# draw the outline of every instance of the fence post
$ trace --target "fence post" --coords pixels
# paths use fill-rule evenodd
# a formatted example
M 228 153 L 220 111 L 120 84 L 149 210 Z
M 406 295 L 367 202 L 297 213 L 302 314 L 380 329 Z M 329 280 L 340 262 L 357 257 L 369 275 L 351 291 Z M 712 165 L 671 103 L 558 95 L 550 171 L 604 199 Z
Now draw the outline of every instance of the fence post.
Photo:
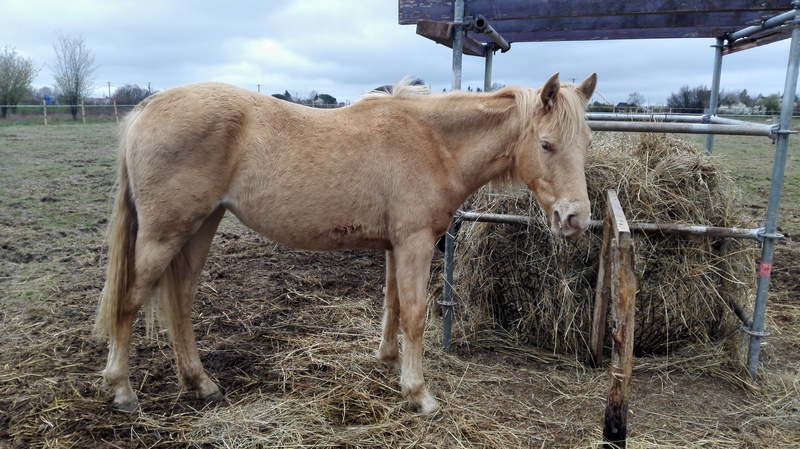
M 593 368 L 597 368 L 602 365 L 603 357 L 603 349 L 605 337 L 608 303 L 611 292 L 610 291 L 611 272 L 609 262 L 609 257 L 611 241 L 611 219 L 609 214 L 605 214 L 603 225 L 603 235 L 597 281 L 595 295 L 595 299 L 590 347 L 590 364 Z
M 614 325 L 611 333 L 612 347 L 610 374 L 610 387 L 604 417 L 603 437 L 606 442 L 605 448 L 626 448 L 629 390 L 632 367 L 636 287 L 634 246 L 627 220 L 614 190 L 608 190 L 607 195 L 607 219 L 610 223 L 608 235 L 604 235 L 604 240 L 609 240 L 609 265 L 604 268 L 610 270 L 608 290 L 611 296 Z
M 116 123 L 119 123 L 119 119 L 116 100 L 115 98 L 113 101 L 114 114 L 115 116 Z
M 86 119 L 84 106 L 84 102 L 82 99 L 80 104 L 81 108 L 81 111 L 83 124 L 86 124 Z
M 45 127 L 48 123 L 47 122 L 47 105 L 46 100 L 43 100 L 43 109 L 44 119 L 44 123 Z

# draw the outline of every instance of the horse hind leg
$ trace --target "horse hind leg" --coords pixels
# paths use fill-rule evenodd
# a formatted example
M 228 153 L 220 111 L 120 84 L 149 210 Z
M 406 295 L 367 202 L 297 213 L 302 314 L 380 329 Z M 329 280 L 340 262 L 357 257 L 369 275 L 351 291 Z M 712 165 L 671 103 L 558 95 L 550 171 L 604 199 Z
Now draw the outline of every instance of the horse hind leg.
M 159 288 L 159 299 L 161 316 L 166 321 L 177 360 L 179 381 L 181 385 L 195 389 L 200 398 L 213 402 L 221 401 L 223 396 L 218 386 L 208 377 L 201 363 L 191 322 L 191 312 L 196 293 L 198 281 L 216 231 L 225 211 L 224 207 L 220 207 L 204 220 L 197 232 L 189 238 L 172 261 L 165 275 L 170 279 L 164 279 Z
M 382 335 L 379 347 L 377 353 L 377 359 L 392 370 L 400 370 L 400 361 L 398 340 L 399 320 L 399 300 L 395 265 L 394 252 L 390 250 L 386 252 L 386 286 L 384 304 L 384 315 L 382 323 Z
M 113 318 L 113 324 L 108 328 L 109 352 L 106 366 L 103 372 L 104 383 L 113 393 L 114 397 L 112 407 L 124 412 L 133 412 L 138 406 L 138 400 L 131 386 L 129 375 L 130 370 L 129 365 L 132 324 L 139 309 L 152 298 L 154 287 L 182 243 L 182 239 L 165 239 L 139 231 L 137 235 L 131 286 L 120 302 L 119 310 Z M 111 290 L 112 286 L 107 284 L 106 289 Z

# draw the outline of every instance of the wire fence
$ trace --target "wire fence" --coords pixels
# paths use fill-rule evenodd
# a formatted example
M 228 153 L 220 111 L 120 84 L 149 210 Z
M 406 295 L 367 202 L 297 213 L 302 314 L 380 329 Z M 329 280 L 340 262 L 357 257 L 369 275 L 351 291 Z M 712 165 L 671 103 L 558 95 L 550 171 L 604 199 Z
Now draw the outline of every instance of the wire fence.
M 58 123 L 68 121 L 80 121 L 84 123 L 118 121 L 128 112 L 133 109 L 136 105 L 118 105 L 114 103 L 100 105 L 96 104 L 62 105 L 0 105 L 1 109 L 6 109 L 6 113 L 0 122 L 13 123 L 26 122 L 24 123 L 38 122 L 46 124 Z
M 0 109 L 6 109 L 5 117 L 0 117 L 0 125 L 5 124 L 25 123 L 30 124 L 35 123 L 50 124 L 70 122 L 97 123 L 119 121 L 136 106 L 134 105 L 118 105 L 114 102 L 107 104 L 51 105 L 0 105 Z M 660 108 L 658 112 L 651 109 L 633 108 L 618 108 L 608 105 L 612 109 L 607 111 L 603 108 L 590 107 L 588 112 L 608 112 L 622 114 L 652 114 L 657 112 L 672 114 L 706 114 L 708 111 L 701 111 L 676 108 Z M 778 116 L 770 114 L 726 114 L 720 113 L 719 116 L 727 117 L 750 121 L 775 123 Z M 312 107 L 336 107 L 332 105 L 317 106 Z

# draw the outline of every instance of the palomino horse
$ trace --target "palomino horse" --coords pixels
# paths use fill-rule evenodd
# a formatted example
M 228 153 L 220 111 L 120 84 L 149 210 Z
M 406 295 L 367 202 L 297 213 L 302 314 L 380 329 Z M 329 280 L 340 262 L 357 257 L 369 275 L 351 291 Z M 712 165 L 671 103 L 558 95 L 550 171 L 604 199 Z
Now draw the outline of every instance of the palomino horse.
M 396 85 L 391 93 L 374 93 L 348 107 L 332 110 L 313 109 L 221 84 L 200 84 L 167 90 L 147 98 L 126 117 L 120 134 L 118 191 L 109 229 L 108 271 L 95 322 L 96 333 L 109 338 L 109 356 L 102 377 L 114 394 L 113 407 L 133 412 L 139 404 L 129 379 L 129 355 L 133 319 L 142 305 L 155 303 L 169 330 L 182 384 L 196 389 L 200 398 L 216 402 L 224 396 L 204 371 L 198 353 L 190 317 L 198 279 L 217 228 L 225 212 L 229 209 L 241 222 L 275 242 L 306 250 L 381 249 L 386 251 L 385 308 L 377 360 L 400 371 L 400 386 L 412 409 L 428 414 L 440 407 L 425 385 L 422 369 L 422 340 L 426 308 L 426 291 L 435 240 L 445 232 L 455 211 L 471 193 L 490 181 L 522 181 L 531 189 L 551 221 L 552 231 L 559 236 L 578 237 L 588 225 L 591 214 L 583 168 L 591 133 L 584 119 L 585 106 L 596 88 L 595 73 L 579 85 L 560 84 L 557 73 L 540 90 L 509 87 L 490 93 L 427 93 L 423 86 Z M 397 337 L 401 326 L 404 334 L 402 358 Z

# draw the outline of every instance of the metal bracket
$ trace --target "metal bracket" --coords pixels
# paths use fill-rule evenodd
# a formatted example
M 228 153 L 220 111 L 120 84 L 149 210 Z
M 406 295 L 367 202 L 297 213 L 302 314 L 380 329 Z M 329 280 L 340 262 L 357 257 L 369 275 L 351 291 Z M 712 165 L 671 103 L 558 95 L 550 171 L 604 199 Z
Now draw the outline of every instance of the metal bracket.
M 784 235 L 778 232 L 772 233 L 767 233 L 765 228 L 761 227 L 757 234 L 757 240 L 761 243 L 763 243 L 765 239 L 784 239 L 785 237 Z
M 740 328 L 741 332 L 758 338 L 766 338 L 772 335 L 771 334 L 771 333 L 764 331 L 756 331 L 752 330 L 752 328 L 743 324 L 742 324 Z

